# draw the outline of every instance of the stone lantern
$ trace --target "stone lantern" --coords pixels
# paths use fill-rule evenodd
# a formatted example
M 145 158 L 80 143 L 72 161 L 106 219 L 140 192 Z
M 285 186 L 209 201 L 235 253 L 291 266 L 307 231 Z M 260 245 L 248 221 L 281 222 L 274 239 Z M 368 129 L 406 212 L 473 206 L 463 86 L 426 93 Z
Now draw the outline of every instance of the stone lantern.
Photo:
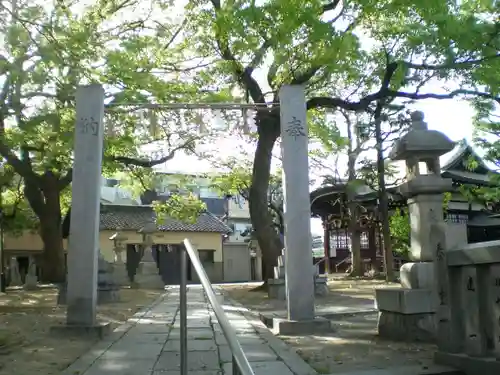
M 115 282 L 120 285 L 129 285 L 129 278 L 127 272 L 126 266 L 123 258 L 123 254 L 126 249 L 126 242 L 128 238 L 124 233 L 120 232 L 116 232 L 108 239 L 113 241 L 114 246 L 113 248 L 115 255 L 114 263 L 112 264 L 114 277 Z
M 144 253 L 140 262 L 135 279 L 140 287 L 154 289 L 163 289 L 165 285 L 160 275 L 158 263 L 153 257 L 152 248 L 154 243 L 153 238 L 153 234 L 158 231 L 155 222 L 149 222 L 137 231 L 142 234 L 142 244 L 144 249 Z
M 156 226 L 152 221 L 141 228 L 138 232 L 142 234 L 142 244 L 146 253 L 147 250 L 151 251 L 151 249 L 154 243 L 153 239 L 153 235 L 157 230 Z
M 114 248 L 113 249 L 115 253 L 115 263 L 119 263 L 119 264 L 123 263 L 123 253 L 126 249 L 126 246 L 125 241 L 129 239 L 126 235 L 121 232 L 115 232 L 110 238 L 109 236 L 109 240 L 113 241 Z
M 412 263 L 407 263 L 400 268 L 401 288 L 394 289 L 376 290 L 376 304 L 380 312 L 378 328 L 380 336 L 393 339 L 432 341 L 435 337 L 436 327 L 436 314 L 438 306 L 436 269 L 437 249 L 444 246 L 446 230 L 443 211 L 444 193 L 452 190 L 452 180 L 441 178 L 439 157 L 454 149 L 454 142 L 441 132 L 428 129 L 422 112 L 414 112 L 411 116 L 412 123 L 409 132 L 398 140 L 389 155 L 392 160 L 404 160 L 406 164 L 406 182 L 400 186 L 400 192 L 407 200 L 411 231 L 411 240 L 410 251 Z M 427 171 L 420 170 L 420 163 L 425 163 Z

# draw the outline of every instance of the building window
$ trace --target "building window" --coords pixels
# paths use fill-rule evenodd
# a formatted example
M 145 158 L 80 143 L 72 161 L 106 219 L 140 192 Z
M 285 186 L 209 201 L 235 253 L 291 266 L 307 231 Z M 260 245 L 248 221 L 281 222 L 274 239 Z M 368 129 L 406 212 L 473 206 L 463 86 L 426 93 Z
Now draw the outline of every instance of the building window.
M 350 247 L 351 242 L 350 237 L 345 233 L 337 233 L 339 234 L 335 234 L 331 235 L 331 246 L 333 246 L 337 249 L 349 249 Z
M 363 249 L 369 249 L 369 240 L 368 233 L 366 232 L 362 232 L 360 238 L 360 247 Z
M 198 250 L 198 253 L 201 263 L 214 263 L 214 258 L 215 250 L 209 249 L 202 249 Z

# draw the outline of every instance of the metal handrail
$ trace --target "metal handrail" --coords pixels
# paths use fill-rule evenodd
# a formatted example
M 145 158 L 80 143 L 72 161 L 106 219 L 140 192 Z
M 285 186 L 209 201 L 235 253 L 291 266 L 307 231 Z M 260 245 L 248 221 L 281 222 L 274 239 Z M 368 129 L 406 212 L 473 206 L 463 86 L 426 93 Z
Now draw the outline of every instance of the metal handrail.
M 255 375 L 246 356 L 237 338 L 235 330 L 231 325 L 221 305 L 217 300 L 211 284 L 195 250 L 188 239 L 184 239 L 180 257 L 181 274 L 180 287 L 180 327 L 181 375 L 188 375 L 187 358 L 188 351 L 187 350 L 187 266 L 188 266 L 186 254 L 188 255 L 211 305 L 232 353 L 232 357 L 233 375 Z
M 335 264 L 336 271 L 338 272 L 338 267 L 349 260 L 350 258 L 351 260 L 351 255 L 348 255 L 347 257 L 343 259 L 338 263 Z

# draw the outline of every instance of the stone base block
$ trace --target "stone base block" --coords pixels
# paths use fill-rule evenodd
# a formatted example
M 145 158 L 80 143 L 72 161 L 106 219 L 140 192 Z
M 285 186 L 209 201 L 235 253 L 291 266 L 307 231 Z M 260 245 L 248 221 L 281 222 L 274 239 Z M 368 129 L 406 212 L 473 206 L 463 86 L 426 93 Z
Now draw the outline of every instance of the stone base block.
M 434 269 L 435 265 L 431 262 L 419 262 L 415 263 L 406 263 L 400 267 L 400 275 L 401 285 L 403 288 L 414 289 L 431 289 L 436 286 L 435 282 Z
M 328 332 L 332 330 L 332 325 L 330 320 L 323 318 L 318 317 L 312 320 L 302 321 L 294 321 L 277 318 L 273 318 L 272 323 L 272 329 L 273 333 L 280 335 L 291 336 L 295 336 L 312 334 L 317 333 L 323 333 Z
M 38 280 L 37 276 L 29 275 L 30 274 L 26 275 L 25 283 L 22 287 L 26 290 L 34 290 L 38 289 Z
M 271 279 L 269 280 L 268 281 L 268 297 L 271 299 L 282 300 L 286 300 L 286 293 L 285 280 L 283 279 Z
M 410 314 L 404 314 L 396 312 L 384 311 L 379 311 L 377 328 L 378 330 L 378 335 L 382 338 L 398 341 L 421 342 L 435 342 L 435 333 L 437 329 L 437 325 L 434 313 Z
M 463 372 L 461 373 L 470 374 L 493 375 L 500 375 L 500 362 L 494 358 L 476 357 L 471 357 L 464 354 L 458 354 L 448 353 L 437 351 L 434 357 L 436 363 L 453 367 Z
M 376 306 L 379 310 L 378 325 L 378 333 L 380 337 L 401 341 L 415 341 L 432 342 L 435 340 L 436 324 L 435 315 L 437 304 L 436 298 L 431 290 L 423 289 L 411 289 L 400 288 L 396 289 L 376 289 Z
M 154 275 L 136 275 L 136 276 L 134 281 L 138 284 L 140 289 L 164 289 L 165 285 L 160 275 L 156 274 L 152 274 Z
M 130 280 L 127 272 L 126 267 L 124 264 L 117 263 L 113 264 L 112 263 L 113 273 L 112 271 L 113 279 L 114 283 L 121 286 L 129 286 L 130 284 Z
M 120 294 L 118 289 L 109 289 L 103 290 L 105 289 L 99 289 L 98 292 L 98 296 L 97 303 L 98 305 L 103 304 L 116 302 L 120 301 Z
M 116 302 L 120 301 L 120 293 L 118 288 L 112 288 L 108 289 L 98 288 L 97 303 L 99 305 L 103 304 Z M 62 285 L 63 286 L 59 286 L 59 290 L 57 298 L 57 305 L 66 305 L 67 301 L 66 299 L 67 295 L 66 286 Z
M 328 294 L 329 290 L 327 284 L 327 277 L 321 276 L 317 276 L 315 279 L 315 283 L 314 287 L 316 296 L 325 296 Z
M 268 282 L 268 297 L 271 299 L 286 300 L 286 288 L 284 279 L 269 279 Z M 316 276 L 315 281 L 314 288 L 316 296 L 324 296 L 328 294 L 329 290 L 327 284 L 327 278 L 322 276 Z
M 61 337 L 76 336 L 81 337 L 102 338 L 112 332 L 112 325 L 109 323 L 102 324 L 98 324 L 91 326 L 69 325 L 62 325 L 54 326 L 50 327 L 50 333 L 55 336 Z
M 403 314 L 412 314 L 435 313 L 438 305 L 437 298 L 431 289 L 386 288 L 375 290 L 375 299 L 376 307 L 380 311 L 384 311 L 397 312 Z

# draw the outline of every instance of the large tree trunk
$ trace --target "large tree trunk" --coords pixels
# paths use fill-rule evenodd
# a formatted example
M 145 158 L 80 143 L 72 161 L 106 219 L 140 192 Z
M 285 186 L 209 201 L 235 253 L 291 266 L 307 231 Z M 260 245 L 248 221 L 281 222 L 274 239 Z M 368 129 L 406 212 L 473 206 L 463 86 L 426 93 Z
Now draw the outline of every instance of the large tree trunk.
M 347 191 L 349 218 L 349 229 L 351 241 L 351 264 L 352 268 L 350 274 L 352 276 L 363 276 L 363 269 L 361 253 L 361 233 L 359 221 L 359 212 L 358 205 L 356 201 L 356 184 L 355 165 L 356 157 L 353 152 L 349 152 L 348 170 L 349 176 L 348 180 Z
M 350 202 L 349 205 L 350 216 L 349 221 L 349 227 L 351 242 L 351 254 L 352 268 L 349 276 L 363 276 L 363 264 L 361 254 L 361 231 L 359 225 L 359 219 L 358 210 L 356 206 L 356 202 Z
M 348 178 L 347 193 L 349 217 L 349 229 L 351 241 L 351 264 L 352 268 L 350 274 L 352 276 L 363 276 L 363 268 L 361 254 L 361 233 L 359 225 L 359 212 L 358 205 L 356 201 L 357 196 L 356 195 L 356 161 L 359 155 L 358 144 L 354 145 L 354 140 L 351 123 L 348 115 L 345 115 L 347 126 L 348 142 Z
M 274 227 L 272 218 L 268 209 L 268 191 L 269 187 L 272 153 L 273 148 L 276 141 L 279 136 L 280 126 L 279 119 L 268 119 L 259 122 L 258 133 L 259 137 L 257 143 L 254 159 L 252 175 L 252 182 L 249 195 L 249 207 L 252 225 L 255 231 L 255 235 L 262 253 L 263 263 L 263 277 L 265 283 L 274 276 L 273 271 L 282 248 L 282 243 Z
M 381 124 L 381 117 L 382 105 L 379 101 L 374 117 L 375 123 L 375 132 L 377 156 L 377 170 L 379 190 L 378 192 L 379 208 L 379 213 L 381 224 L 383 237 L 384 261 L 387 282 L 391 282 L 395 281 L 395 275 L 393 267 L 393 263 L 392 241 L 390 233 L 389 213 L 388 202 L 388 197 L 386 189 L 385 176 L 385 167 L 383 151 L 383 142 Z
M 42 278 L 44 282 L 60 283 L 65 281 L 66 271 L 65 256 L 62 235 L 60 214 L 56 216 L 57 215 L 46 214 L 40 218 L 40 233 L 43 243 L 42 270 Z
M 65 257 L 63 243 L 60 202 L 60 190 L 58 184 L 58 177 L 48 171 L 41 177 L 41 181 L 25 181 L 25 195 L 34 211 L 40 220 L 40 235 L 43 242 L 42 267 L 42 281 L 47 282 L 59 283 L 65 281 L 66 271 Z

